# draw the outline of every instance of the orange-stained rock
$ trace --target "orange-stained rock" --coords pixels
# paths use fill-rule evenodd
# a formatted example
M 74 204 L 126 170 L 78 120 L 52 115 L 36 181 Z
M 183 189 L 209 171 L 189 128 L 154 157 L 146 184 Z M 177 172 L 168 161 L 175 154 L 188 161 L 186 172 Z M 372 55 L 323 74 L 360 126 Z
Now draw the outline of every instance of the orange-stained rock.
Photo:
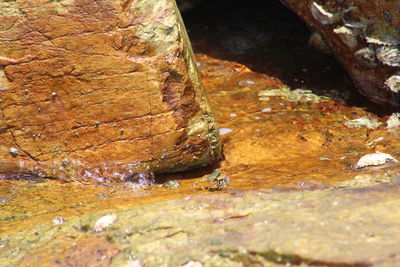
M 339 1 L 315 0 L 283 0 L 316 31 L 321 34 L 332 49 L 336 57 L 346 69 L 361 93 L 377 103 L 400 107 L 400 18 L 399 14 L 400 6 L 400 1 L 343 0 Z M 315 44 L 315 35 L 311 41 Z
M 128 178 L 138 170 L 146 169 L 154 172 L 177 171 L 208 163 L 220 156 L 220 150 L 215 124 L 198 77 L 191 50 L 181 18 L 173 0 L 59 0 L 19 0 L 0 2 L 0 162 L 0 172 L 6 175 L 21 173 L 64 178 Z

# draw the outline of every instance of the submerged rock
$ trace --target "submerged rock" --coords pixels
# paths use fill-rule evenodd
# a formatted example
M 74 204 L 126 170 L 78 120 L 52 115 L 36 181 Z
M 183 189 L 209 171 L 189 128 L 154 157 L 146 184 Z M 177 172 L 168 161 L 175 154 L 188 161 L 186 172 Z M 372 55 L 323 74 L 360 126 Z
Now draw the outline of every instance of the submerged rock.
M 388 104 L 396 107 L 400 107 L 400 97 L 398 88 L 391 86 L 394 78 L 388 80 L 392 75 L 400 70 L 400 21 L 394 11 L 399 9 L 398 1 L 380 1 L 358 0 L 354 1 L 346 0 L 342 1 L 284 0 L 312 29 L 322 34 L 324 40 L 328 43 L 339 62 L 343 65 L 350 75 L 361 93 L 373 101 L 382 104 Z
M 1 172 L 29 172 L 46 177 L 83 178 L 93 178 L 128 179 L 132 170 L 156 172 L 174 171 L 186 169 L 210 162 L 219 157 L 218 133 L 198 76 L 189 42 L 177 8 L 173 0 L 153 0 L 125 1 L 107 0 L 42 1 L 0 1 L 0 87 L 2 95 L 0 105 L 0 144 Z
M 275 89 L 263 90 L 258 93 L 259 100 L 262 101 L 270 101 L 269 97 L 281 97 L 291 102 L 299 102 L 297 101 L 312 102 L 317 103 L 328 100 L 330 98 L 323 96 L 319 96 L 315 94 L 313 94 L 312 90 L 297 88 L 299 89 L 291 90 L 290 88 L 286 87 L 281 87 L 283 88 Z
M 366 115 L 353 120 L 346 121 L 344 124 L 349 128 L 358 128 L 365 127 L 369 129 L 375 129 L 381 126 L 383 123 L 369 115 Z

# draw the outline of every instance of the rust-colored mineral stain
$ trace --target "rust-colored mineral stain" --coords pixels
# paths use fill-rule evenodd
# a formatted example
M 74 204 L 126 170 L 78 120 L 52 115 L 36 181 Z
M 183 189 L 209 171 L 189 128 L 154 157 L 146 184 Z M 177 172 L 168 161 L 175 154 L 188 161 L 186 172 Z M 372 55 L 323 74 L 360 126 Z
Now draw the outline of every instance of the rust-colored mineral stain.
M 208 41 L 200 38 L 194 40 L 195 48 L 204 51 L 214 51 L 213 56 L 197 53 L 196 58 L 209 101 L 220 128 L 225 157 L 218 166 L 201 168 L 191 172 L 166 175 L 158 177 L 158 184 L 147 189 L 135 189 L 135 183 L 108 183 L 104 182 L 70 183 L 54 180 L 4 180 L 0 182 L 0 235 L 7 234 L 30 227 L 34 224 L 51 224 L 55 217 L 68 217 L 78 215 L 93 210 L 113 208 L 129 204 L 138 204 L 162 201 L 173 198 L 186 197 L 207 191 L 199 187 L 193 188 L 195 181 L 205 175 L 209 175 L 217 168 L 230 178 L 231 182 L 229 189 L 254 189 L 278 187 L 306 190 L 330 185 L 369 171 L 368 169 L 356 170 L 352 167 L 362 155 L 377 151 L 390 154 L 400 160 L 399 131 L 387 130 L 384 125 L 374 130 L 364 128 L 347 128 L 344 123 L 368 114 L 384 123 L 388 114 L 368 112 L 377 109 L 372 106 L 364 107 L 351 106 L 350 101 L 328 99 L 320 102 L 304 101 L 290 101 L 283 97 L 275 96 L 260 100 L 259 91 L 278 89 L 287 85 L 286 81 L 295 79 L 297 86 L 301 87 L 301 81 L 305 80 L 304 89 L 312 89 L 320 97 L 326 95 L 326 91 L 313 89 L 322 88 L 327 90 L 348 88 L 348 82 L 342 82 L 343 72 L 326 71 L 333 66 L 319 65 L 297 76 L 290 75 L 279 79 L 286 70 L 267 63 L 256 68 L 258 73 L 240 62 L 250 62 L 247 58 L 243 60 L 223 60 L 213 44 L 215 40 Z M 185 119 L 178 117 L 198 110 L 196 106 L 188 107 L 185 101 L 193 97 L 189 91 L 181 88 L 184 102 L 176 103 L 176 96 L 168 90 L 163 93 L 164 104 L 176 107 L 182 105 L 182 113 L 169 114 L 177 124 L 184 123 Z M 190 156 L 201 144 L 196 140 L 191 140 L 192 146 L 186 146 L 184 141 L 178 143 Z M 180 179 L 181 186 L 177 188 L 164 188 L 159 185 L 170 179 Z M 172 84 L 180 78 L 172 73 L 164 77 L 165 84 Z M 379 172 L 384 172 L 386 167 L 375 167 L 370 169 Z M 315 76 L 320 77 L 316 83 L 306 83 Z M 309 51 L 305 58 L 311 57 L 316 51 Z M 2 139 L 12 138 L 6 135 L 0 135 Z M 116 45 L 119 47 L 125 42 L 121 41 Z
M 11 164 L 10 168 L 19 164 L 22 171 L 43 176 L 73 180 L 100 177 L 116 178 L 113 172 L 118 172 L 123 176 L 124 172 L 147 167 L 159 172 L 174 168 L 186 169 L 212 161 L 219 156 L 219 144 L 212 127 L 213 121 L 193 65 L 192 52 L 173 1 L 135 1 L 133 8 L 128 8 L 118 0 L 100 1 L 74 0 L 61 3 L 57 1 L 46 1 L 41 5 L 34 5 L 28 1 L 9 1 L 0 4 L 0 19 L 7 21 L 16 20 L 0 34 L 0 141 L 1 173 Z M 188 132 L 200 122 L 204 122 L 205 126 L 192 136 Z M 193 147 L 196 152 L 184 150 L 185 147 Z M 158 3 L 160 8 L 151 8 Z
M 400 155 L 400 149 L 398 145 L 399 135 L 397 131 L 389 131 L 382 127 L 375 130 L 364 128 L 347 128 L 343 122 L 368 114 L 364 109 L 348 106 L 343 102 L 329 101 L 317 103 L 290 102 L 279 97 L 271 97 L 269 101 L 259 101 L 258 91 L 277 88 L 285 85 L 279 79 L 255 72 L 235 62 L 225 61 L 201 54 L 197 54 L 197 60 L 201 65 L 200 69 L 213 111 L 220 128 L 233 130 L 221 136 L 224 147 L 225 159 L 221 161 L 219 169 L 231 179 L 230 189 L 253 189 L 277 187 L 284 187 L 301 189 L 318 188 L 352 178 L 365 170 L 354 170 L 353 166 L 362 155 L 378 150 L 389 153 L 395 157 Z M 186 197 L 207 191 L 199 187 L 193 187 L 196 180 L 213 172 L 212 166 L 190 172 L 160 176 L 157 184 L 147 189 L 136 189 L 133 183 L 68 183 L 54 180 L 24 181 L 1 181 L 0 186 L 0 204 L 2 212 L 0 219 L 0 234 L 29 227 L 34 223 L 51 224 L 54 217 L 66 217 L 79 215 L 91 210 L 112 208 L 129 204 L 141 205 L 150 202 L 157 202 L 180 197 Z M 164 188 L 159 185 L 170 179 L 180 179 L 181 186 L 177 188 Z

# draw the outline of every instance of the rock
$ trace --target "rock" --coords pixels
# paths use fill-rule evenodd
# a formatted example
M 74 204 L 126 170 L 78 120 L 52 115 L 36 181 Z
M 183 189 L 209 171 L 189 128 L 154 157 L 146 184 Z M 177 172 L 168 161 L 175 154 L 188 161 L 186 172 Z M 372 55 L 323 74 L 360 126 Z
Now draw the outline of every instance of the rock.
M 95 224 L 93 230 L 95 232 L 101 232 L 105 230 L 105 229 L 113 224 L 117 218 L 117 215 L 113 214 L 107 214 L 109 215 L 105 215 L 98 219 Z
M 354 180 L 340 183 L 334 188 L 281 192 L 261 190 L 253 191 L 227 191 L 223 193 L 213 193 L 140 206 L 130 205 L 108 211 L 118 215 L 118 220 L 104 232 L 92 233 L 88 227 L 107 211 L 96 211 L 69 218 L 64 224 L 55 226 L 51 224 L 32 225 L 24 231 L 14 231 L 1 237 L 0 266 L 48 266 L 56 262 L 60 265 L 76 265 L 80 262 L 89 267 L 100 262 L 114 266 L 242 266 L 250 265 L 275 266 L 398 266 L 400 262 L 399 254 L 400 246 L 399 215 L 400 187 L 397 171 L 386 175 L 358 175 Z
M 158 0 L 118 1 L 114 0 L 32 1 L 0 1 L 0 88 L 1 92 L 0 115 L 0 172 L 15 175 L 26 172 L 47 177 L 128 179 L 137 171 L 161 172 L 182 170 L 209 163 L 220 156 L 218 133 L 201 85 L 194 62 L 191 47 L 174 0 Z
M 353 120 L 345 121 L 345 126 L 347 126 L 349 128 L 360 128 L 365 127 L 369 129 L 375 129 L 381 126 L 382 124 L 382 122 L 369 115 L 366 115 Z
M 310 37 L 308 42 L 310 46 L 312 46 L 315 48 L 320 50 L 325 53 L 331 53 L 331 51 L 330 47 L 326 42 L 323 37 L 319 32 L 313 32 Z
M 373 101 L 382 104 L 388 104 L 395 107 L 400 107 L 400 96 L 397 89 L 393 90 L 387 86 L 387 79 L 400 70 L 400 21 L 394 11 L 399 9 L 398 2 L 394 1 L 343 0 L 339 2 L 335 1 L 319 1 L 307 0 L 303 1 L 291 0 L 284 0 L 313 30 L 319 32 L 330 46 L 335 56 L 348 72 L 361 93 Z
M 359 169 L 370 166 L 377 166 L 385 164 L 389 162 L 394 162 L 398 163 L 398 161 L 389 154 L 384 153 L 380 152 L 377 151 L 377 152 L 365 155 L 359 159 L 357 163 L 354 168 Z
M 390 77 L 385 81 L 385 85 L 393 92 L 395 93 L 399 93 L 400 91 L 400 72 L 398 72 L 396 73 Z
M 387 129 L 394 129 L 399 127 L 400 125 L 400 113 L 394 113 L 387 119 L 386 123 L 387 125 Z

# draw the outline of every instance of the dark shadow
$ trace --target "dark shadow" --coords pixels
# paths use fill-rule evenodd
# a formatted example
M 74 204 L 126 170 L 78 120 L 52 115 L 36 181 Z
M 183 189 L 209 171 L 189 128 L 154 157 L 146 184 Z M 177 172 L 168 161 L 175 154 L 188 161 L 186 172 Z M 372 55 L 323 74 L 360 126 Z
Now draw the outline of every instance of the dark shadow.
M 157 174 L 155 180 L 157 185 L 158 184 L 162 184 L 170 180 L 177 180 L 194 179 L 203 177 L 203 176 L 212 174 L 215 170 L 221 167 L 220 163 L 222 159 L 216 161 L 209 165 L 203 166 L 201 166 L 195 169 L 183 172 L 176 173 L 162 174 Z
M 204 2 L 195 8 L 184 13 L 183 17 L 191 39 L 195 52 L 209 55 L 213 57 L 231 61 L 235 61 L 245 65 L 256 72 L 279 78 L 293 89 L 298 88 L 312 89 L 315 94 L 329 96 L 333 93 L 343 95 L 350 95 L 346 101 L 347 105 L 361 107 L 380 116 L 391 114 L 395 110 L 380 106 L 371 102 L 359 93 L 344 69 L 339 65 L 332 54 L 327 54 L 310 46 L 308 42 L 311 32 L 300 18 L 278 0 L 262 1 L 256 0 L 238 1 L 218 0 L 220 1 L 210 0 Z

